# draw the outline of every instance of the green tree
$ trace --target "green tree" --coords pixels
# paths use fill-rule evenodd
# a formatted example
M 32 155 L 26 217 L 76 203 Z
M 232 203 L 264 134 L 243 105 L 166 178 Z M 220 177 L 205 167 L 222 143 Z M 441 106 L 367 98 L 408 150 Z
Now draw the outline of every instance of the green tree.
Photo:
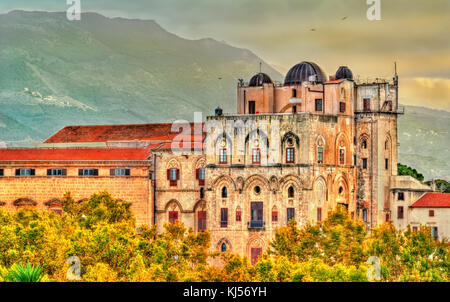
M 424 182 L 424 176 L 415 169 L 403 164 L 399 163 L 397 164 L 398 174 L 398 175 L 402 176 L 403 175 L 408 175 L 413 177 L 422 182 L 423 180 Z

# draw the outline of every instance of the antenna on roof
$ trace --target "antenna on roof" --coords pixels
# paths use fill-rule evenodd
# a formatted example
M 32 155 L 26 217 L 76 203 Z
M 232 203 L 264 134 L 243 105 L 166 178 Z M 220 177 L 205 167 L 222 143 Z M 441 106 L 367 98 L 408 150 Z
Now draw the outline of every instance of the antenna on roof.
M 262 71 L 262 62 L 260 62 L 259 65 L 259 73 L 263 72 Z
M 395 61 L 394 64 L 395 76 L 397 76 L 397 65 Z

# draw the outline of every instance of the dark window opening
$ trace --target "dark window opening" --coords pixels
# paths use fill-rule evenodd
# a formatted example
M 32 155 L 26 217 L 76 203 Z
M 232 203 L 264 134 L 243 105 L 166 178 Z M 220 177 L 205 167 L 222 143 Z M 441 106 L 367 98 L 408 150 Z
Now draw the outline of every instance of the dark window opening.
M 294 87 L 294 89 L 292 89 L 292 97 L 295 98 L 297 97 L 297 91 Z
M 435 214 L 434 210 L 429 210 L 429 217 L 434 217 L 435 215 Z
M 35 169 L 26 168 L 22 168 L 20 169 L 16 169 L 15 171 L 15 175 L 18 176 L 35 176 Z
M 220 225 L 222 228 L 226 228 L 228 224 L 228 208 L 221 208 L 221 216 Z
M 47 176 L 66 176 L 67 174 L 67 170 L 65 169 L 61 169 L 55 168 L 57 169 L 47 169 Z
M 432 237 L 436 240 L 440 239 L 439 238 L 438 231 L 438 227 L 431 227 Z
M 4 169 L 0 169 L 0 177 L 4 176 Z
M 386 158 L 385 161 L 385 170 L 388 170 L 389 168 L 389 159 Z
M 398 197 L 397 198 L 398 200 L 402 200 L 403 202 L 404 198 L 404 192 L 398 192 Z
M 345 113 L 346 109 L 346 103 L 344 102 L 340 102 L 340 113 Z
M 315 111 L 322 111 L 323 109 L 323 100 L 321 99 L 315 99 Z
M 366 98 L 364 98 L 363 101 L 363 110 L 366 111 L 370 111 L 370 99 Z
M 260 186 L 255 186 L 254 190 L 255 194 L 260 194 L 261 193 L 261 189 Z
M 251 221 L 254 222 L 254 221 L 261 222 L 263 221 L 263 203 L 261 202 L 251 202 Z
M 287 208 L 287 223 L 293 219 L 295 219 L 295 208 Z
M 227 187 L 223 187 L 222 189 L 222 193 L 221 194 L 222 198 L 227 198 L 228 196 L 227 191 Z
M 198 231 L 200 232 L 206 230 L 206 211 L 198 211 Z
M 249 109 L 249 114 L 255 114 L 256 110 L 256 105 L 255 101 L 249 101 L 248 104 L 249 108 L 248 111 Z
M 288 189 L 288 197 L 290 198 L 294 198 L 295 191 L 293 187 L 291 185 Z
M 363 140 L 361 144 L 362 149 L 367 149 L 367 141 L 365 140 Z
M 221 250 L 222 254 L 224 252 L 226 252 L 227 248 L 226 244 L 224 243 L 222 243 L 221 246 Z
M 404 210 L 403 206 L 399 206 L 398 208 L 397 217 L 399 219 L 403 219 L 404 217 Z
M 367 158 L 363 158 L 362 161 L 362 167 L 363 169 L 367 169 L 367 162 L 368 164 Z
M 79 176 L 98 176 L 98 169 L 92 169 L 89 168 L 85 169 L 79 169 Z
M 203 186 L 201 189 L 200 187 L 200 199 L 204 199 L 205 195 Z

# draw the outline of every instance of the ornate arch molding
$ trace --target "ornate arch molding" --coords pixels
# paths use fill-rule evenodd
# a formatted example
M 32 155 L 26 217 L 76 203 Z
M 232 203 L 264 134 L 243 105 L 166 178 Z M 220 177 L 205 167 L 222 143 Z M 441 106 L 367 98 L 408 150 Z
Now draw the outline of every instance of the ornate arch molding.
M 323 186 L 324 191 L 323 194 L 325 195 L 323 200 L 321 201 L 324 203 L 328 201 L 328 188 L 326 179 L 322 176 L 318 176 L 314 181 L 313 186 L 313 192 L 314 198 L 313 200 L 314 202 L 319 201 L 320 198 L 318 190 L 320 185 Z M 322 205 L 324 204 L 317 204 L 317 206 Z
M 218 135 L 214 141 L 214 148 L 217 149 L 217 147 L 218 143 L 224 139 L 227 141 L 227 145 L 230 145 L 228 146 L 230 150 L 230 152 L 233 148 L 233 141 L 230 137 L 226 132 L 222 132 L 222 133 Z
M 179 207 L 177 208 L 181 211 L 179 212 L 183 212 L 183 209 L 179 201 L 175 199 L 171 199 L 173 200 L 168 201 L 165 206 L 164 209 L 167 212 L 171 206 L 173 208 Z M 175 205 L 175 207 L 172 206 Z
M 167 162 L 166 167 L 167 169 L 174 168 L 180 169 L 181 167 L 181 165 L 177 158 L 172 158 Z
M 220 250 L 222 243 L 225 243 L 229 249 L 230 250 L 232 250 L 232 246 L 230 241 L 225 237 L 222 238 L 218 241 L 216 245 L 216 249 L 219 249 Z
M 252 246 L 253 247 L 260 247 L 264 250 L 262 251 L 266 250 L 267 245 L 265 241 L 261 236 L 257 235 L 253 235 L 248 239 L 246 248 L 247 254 L 248 255 L 250 254 Z
M 221 175 L 213 181 L 212 186 L 213 190 L 217 189 L 220 185 L 221 187 L 223 183 L 227 183 L 233 187 L 235 191 L 236 190 L 237 190 L 236 184 L 230 176 L 226 175 Z
M 261 144 L 261 138 L 262 140 L 264 146 L 265 144 L 265 148 L 269 149 L 269 140 L 267 134 L 263 131 L 260 129 L 258 128 L 250 132 L 247 135 L 245 139 L 245 143 L 246 145 L 249 143 L 250 139 L 258 138 Z
M 13 203 L 13 205 L 18 207 L 21 206 L 36 206 L 37 204 L 37 202 L 29 198 L 18 198 L 20 199 L 16 199 Z
M 315 146 L 317 147 L 321 146 L 319 147 L 325 147 L 326 145 L 326 141 L 324 137 L 323 138 L 322 134 L 318 134 L 320 135 L 317 135 L 315 142 Z
M 282 190 L 287 190 L 288 187 L 293 184 L 295 189 L 299 191 L 300 191 L 305 184 L 304 185 L 304 180 L 302 179 L 298 176 L 293 174 L 289 174 L 289 175 L 283 177 L 279 182 L 279 188 Z
M 206 201 L 204 200 L 198 200 L 194 206 L 193 208 L 193 212 L 196 212 L 198 210 L 202 211 L 206 211 L 207 207 Z
M 349 147 L 349 141 L 347 136 L 344 132 L 340 132 L 336 137 L 336 139 L 335 143 L 336 149 L 341 146 L 343 145 L 347 147 L 348 145 Z M 343 144 L 340 143 L 343 142 Z
M 252 175 L 245 180 L 244 188 L 243 190 L 245 191 L 253 185 L 253 183 L 257 182 L 261 182 L 265 187 L 266 190 L 270 190 L 270 184 L 268 180 L 263 176 L 259 175 Z
M 291 131 L 288 131 L 288 132 L 284 134 L 282 141 L 282 147 L 284 147 L 286 143 L 286 141 L 290 138 L 294 139 L 297 146 L 298 148 L 300 145 L 300 139 L 296 134 Z
M 198 168 L 204 168 L 206 165 L 206 158 L 203 156 L 199 158 L 196 162 L 195 166 L 196 170 Z

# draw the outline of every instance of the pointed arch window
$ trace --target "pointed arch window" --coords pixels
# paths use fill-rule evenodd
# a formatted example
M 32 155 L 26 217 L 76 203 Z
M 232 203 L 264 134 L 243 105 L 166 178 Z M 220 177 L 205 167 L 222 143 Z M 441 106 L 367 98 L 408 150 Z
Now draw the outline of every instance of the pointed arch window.
M 320 164 L 324 163 L 323 162 L 323 147 L 318 147 L 317 150 L 317 162 Z
M 227 187 L 223 187 L 221 193 L 222 198 L 227 198 L 228 196 L 227 191 Z
M 290 198 L 294 198 L 295 191 L 293 187 L 291 185 L 288 189 L 288 197 Z
M 221 246 L 221 251 L 222 253 L 227 251 L 227 248 L 226 243 L 222 243 Z

